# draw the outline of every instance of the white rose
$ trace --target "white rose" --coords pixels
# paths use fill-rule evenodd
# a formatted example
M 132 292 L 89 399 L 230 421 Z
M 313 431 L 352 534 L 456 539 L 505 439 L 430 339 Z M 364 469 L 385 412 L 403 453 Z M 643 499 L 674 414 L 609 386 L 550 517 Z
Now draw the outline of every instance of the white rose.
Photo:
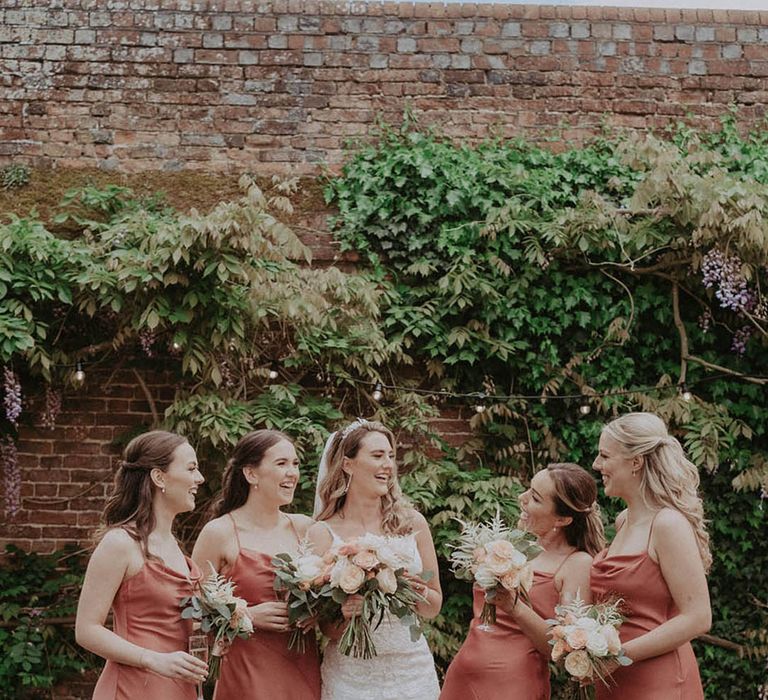
M 332 587 L 339 587 L 342 573 L 349 564 L 349 560 L 345 557 L 341 557 L 334 564 L 330 572 L 330 583 Z
M 594 618 L 588 617 L 583 617 L 576 620 L 575 626 L 588 632 L 590 632 L 599 628 L 599 624 Z
M 350 563 L 343 570 L 339 579 L 339 585 L 342 590 L 349 594 L 356 594 L 365 581 L 365 571 L 359 567 Z
M 608 644 L 607 640 L 603 634 L 601 628 L 599 628 L 590 631 L 587 637 L 586 649 L 595 656 L 602 657 L 606 656 L 608 653 Z
M 398 585 L 397 579 L 394 571 L 389 568 L 384 568 L 378 572 L 376 576 L 380 590 L 388 594 L 393 594 L 397 591 Z
M 403 569 L 414 575 L 420 573 L 420 568 L 417 564 L 416 556 L 417 548 L 414 537 L 398 536 L 394 537 L 388 537 L 376 550 L 381 562 L 394 570 Z
M 611 625 L 603 625 L 600 629 L 607 643 L 608 653 L 612 655 L 618 655 L 621 650 L 621 641 L 617 629 Z
M 323 561 L 321 557 L 313 554 L 308 554 L 298 558 L 296 562 L 296 577 L 302 581 L 312 580 L 319 576 L 323 568 Z
M 475 580 L 479 587 L 485 590 L 493 588 L 497 584 L 497 579 L 489 569 L 483 565 L 480 565 L 476 570 L 474 574 Z

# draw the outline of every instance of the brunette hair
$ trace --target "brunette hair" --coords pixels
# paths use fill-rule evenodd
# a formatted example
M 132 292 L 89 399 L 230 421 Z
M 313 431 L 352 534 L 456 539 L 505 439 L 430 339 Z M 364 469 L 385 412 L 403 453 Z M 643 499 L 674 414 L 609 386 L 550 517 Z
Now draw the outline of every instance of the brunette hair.
M 103 534 L 104 530 L 112 528 L 122 528 L 135 540 L 139 543 L 146 558 L 152 558 L 148 549 L 148 538 L 155 526 L 156 520 L 152 504 L 156 487 L 151 478 L 152 469 L 158 469 L 165 472 L 171 463 L 174 451 L 181 445 L 187 442 L 186 438 L 171 432 L 155 430 L 140 435 L 132 439 L 123 451 L 123 457 L 115 476 L 113 491 L 108 499 L 102 515 L 103 526 L 98 535 Z
M 344 457 L 354 459 L 366 437 L 372 433 L 381 433 L 386 437 L 393 451 L 396 452 L 396 443 L 393 433 L 380 422 L 364 420 L 355 422 L 334 434 L 327 455 L 328 473 L 319 488 L 319 493 L 323 507 L 316 519 L 320 521 L 327 520 L 341 510 L 345 502 L 348 485 L 347 478 L 342 468 Z M 404 498 L 397 479 L 396 465 L 394 475 L 386 494 L 381 497 L 382 515 L 382 531 L 391 534 L 406 534 L 412 531 L 412 510 Z
M 640 483 L 641 495 L 646 506 L 656 509 L 667 507 L 677 510 L 685 516 L 693 529 L 705 571 L 711 567 L 712 559 L 704 516 L 702 500 L 698 493 L 699 473 L 695 465 L 687 458 L 679 441 L 668 433 L 667 426 L 659 416 L 648 412 L 636 412 L 626 414 L 610 422 L 603 428 L 603 432 L 617 442 L 627 457 L 641 456 L 643 460 Z
M 249 466 L 258 467 L 268 450 L 278 443 L 284 440 L 292 444 L 292 440 L 279 430 L 263 429 L 250 432 L 241 438 L 235 446 L 223 474 L 221 490 L 219 496 L 210 507 L 211 518 L 218 517 L 238 508 L 246 503 L 250 487 L 243 472 L 244 468 Z
M 568 544 L 593 556 L 603 549 L 605 545 L 604 529 L 597 500 L 597 487 L 595 479 L 584 469 L 575 463 L 552 463 L 545 467 L 554 484 L 554 499 L 555 511 L 558 516 L 572 518 L 572 522 L 563 529 Z

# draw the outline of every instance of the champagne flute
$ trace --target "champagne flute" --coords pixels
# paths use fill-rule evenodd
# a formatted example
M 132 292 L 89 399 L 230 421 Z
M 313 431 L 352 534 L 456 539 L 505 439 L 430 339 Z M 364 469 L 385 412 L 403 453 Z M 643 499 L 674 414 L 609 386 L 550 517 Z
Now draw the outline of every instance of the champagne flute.
M 194 633 L 189 636 L 188 647 L 189 653 L 196 658 L 206 663 L 208 662 L 209 654 L 208 638 L 206 634 L 200 633 Z M 204 700 L 202 682 L 197 682 L 197 700 Z

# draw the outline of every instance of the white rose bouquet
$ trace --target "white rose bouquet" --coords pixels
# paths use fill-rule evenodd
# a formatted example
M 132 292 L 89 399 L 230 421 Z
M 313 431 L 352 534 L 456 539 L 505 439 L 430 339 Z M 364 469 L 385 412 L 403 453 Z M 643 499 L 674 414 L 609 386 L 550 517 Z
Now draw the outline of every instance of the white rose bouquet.
M 245 600 L 234 595 L 235 583 L 221 576 L 211 567 L 211 574 L 197 585 L 197 594 L 183 598 L 180 602 L 181 618 L 199 621 L 201 631 L 213 638 L 209 668 L 209 679 L 216 680 L 219 674 L 221 656 L 227 652 L 236 637 L 247 639 L 253 632 L 253 625 L 247 610 L 247 604 Z
M 481 625 L 486 629 L 496 621 L 496 607 L 492 602 L 496 590 L 501 587 L 527 600 L 533 577 L 533 571 L 529 562 L 543 550 L 529 533 L 522 530 L 508 528 L 498 513 L 487 523 L 468 523 L 460 520 L 462 531 L 450 557 L 453 570 L 457 578 L 471 580 L 486 593 L 486 600 L 481 613 Z
M 274 585 L 275 590 L 286 598 L 288 604 L 289 624 L 293 627 L 288 643 L 288 648 L 304 654 L 306 627 L 317 617 L 319 608 L 324 598 L 330 595 L 329 580 L 331 558 L 325 559 L 313 553 L 308 542 L 301 542 L 297 554 L 279 553 L 271 560 L 276 574 Z
M 343 621 L 341 606 L 350 595 L 359 595 L 363 598 L 361 614 L 351 618 L 338 644 L 339 651 L 345 655 L 366 659 L 375 657 L 376 651 L 372 633 L 381 622 L 385 614 L 391 614 L 410 627 L 412 639 L 417 640 L 422 631 L 415 611 L 416 605 L 425 598 L 414 589 L 412 578 L 417 575 L 413 570 L 414 561 L 413 552 L 414 543 L 406 537 L 365 535 L 332 548 L 328 554 L 332 560 L 328 564 L 326 590 L 333 604 L 320 615 L 335 622 Z M 431 576 L 431 572 L 420 572 L 417 577 L 427 581 Z
M 608 686 L 608 679 L 605 671 L 611 662 L 615 662 L 622 666 L 630 665 L 632 661 L 623 653 L 618 631 L 624 619 L 620 611 L 622 601 L 618 600 L 590 605 L 578 599 L 566 604 L 555 607 L 556 619 L 549 620 L 552 650 L 551 657 L 554 662 L 564 667 L 571 679 L 579 683 L 581 697 L 589 698 L 594 680 L 598 679 Z

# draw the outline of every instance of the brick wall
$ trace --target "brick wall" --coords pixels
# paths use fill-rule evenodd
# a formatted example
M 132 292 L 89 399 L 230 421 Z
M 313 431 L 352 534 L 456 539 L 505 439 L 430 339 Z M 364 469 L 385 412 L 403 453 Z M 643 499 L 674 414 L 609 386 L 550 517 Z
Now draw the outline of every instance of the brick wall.
M 265 170 L 312 174 L 322 162 L 339 163 L 345 138 L 366 133 L 379 113 L 397 122 L 408 104 L 424 123 L 438 122 L 452 136 L 484 137 L 493 125 L 503 134 L 540 133 L 541 128 L 562 126 L 565 137 L 578 139 L 595 130 L 603 121 L 632 128 L 659 126 L 691 114 L 693 122 L 708 127 L 734 102 L 747 123 L 763 116 L 768 98 L 768 12 L 469 4 L 339 3 L 311 0 L 4 0 L 0 1 L 0 164 L 11 159 L 70 167 L 94 166 L 131 171 L 153 169 Z

